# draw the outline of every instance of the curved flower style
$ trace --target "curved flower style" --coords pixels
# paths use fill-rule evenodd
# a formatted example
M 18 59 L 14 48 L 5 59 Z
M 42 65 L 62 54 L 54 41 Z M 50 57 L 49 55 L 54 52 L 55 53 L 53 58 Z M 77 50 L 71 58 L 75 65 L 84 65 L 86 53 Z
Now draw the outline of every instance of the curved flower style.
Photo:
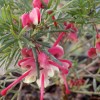
M 34 8 L 37 7 L 40 9 L 40 8 L 44 8 L 43 4 L 42 4 L 41 0 L 33 0 L 33 3 L 32 4 Z M 43 1 L 47 6 L 49 2 L 49 0 L 43 0 Z
M 25 27 L 30 27 L 30 26 L 32 23 L 29 16 L 29 13 L 24 13 L 21 17 L 21 21 L 23 29 Z
M 38 25 L 41 21 L 41 18 L 40 9 L 36 7 L 37 8 L 35 8 L 30 12 L 29 16 L 31 21 L 34 25 Z
M 18 64 L 24 71 L 27 71 L 23 74 L 17 79 L 7 87 L 6 88 L 2 90 L 0 94 L 2 95 L 6 95 L 7 91 L 13 87 L 17 84 L 24 79 L 25 79 L 24 82 L 26 83 L 30 83 L 36 81 L 36 77 L 37 75 L 36 71 L 35 62 L 33 57 L 31 57 L 32 56 L 31 53 L 31 49 L 29 49 L 23 48 L 25 49 L 21 49 L 23 50 L 21 51 L 25 58 L 19 61 Z M 30 57 L 28 57 L 27 58 L 27 54 L 26 50 L 27 52 L 28 50 L 29 54 L 28 56 L 30 55 Z
M 4 94 L 5 96 L 8 90 L 9 90 L 17 84 L 28 75 L 29 75 L 29 74 L 31 71 L 31 69 L 29 70 L 23 74 L 17 79 L 7 87 L 0 92 L 0 94 L 4 96 Z

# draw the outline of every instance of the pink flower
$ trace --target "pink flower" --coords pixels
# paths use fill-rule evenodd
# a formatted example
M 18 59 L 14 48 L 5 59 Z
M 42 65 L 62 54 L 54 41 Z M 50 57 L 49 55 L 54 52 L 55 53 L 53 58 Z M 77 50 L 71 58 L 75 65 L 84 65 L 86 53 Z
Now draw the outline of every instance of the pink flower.
M 44 8 L 42 3 L 41 0 L 33 0 L 33 3 L 32 4 L 34 8 L 37 7 L 40 9 L 40 8 Z M 49 0 L 43 0 L 43 1 L 47 6 L 49 2 Z
M 29 26 L 33 23 L 31 21 L 28 13 L 24 13 L 21 17 L 21 21 L 23 29 L 25 27 L 31 27 Z
M 41 21 L 41 18 L 40 9 L 36 7 L 37 8 L 35 8 L 31 11 L 29 15 L 30 19 L 34 25 L 38 25 Z
M 78 31 L 74 24 L 72 23 L 67 24 L 65 21 L 64 24 L 65 30 L 71 29 L 71 32 L 70 33 L 62 32 L 60 33 L 56 41 L 53 46 L 59 45 L 58 44 L 62 39 L 65 35 L 66 34 L 67 34 L 67 38 L 71 40 L 72 42 L 74 42 L 72 41 L 77 42 L 78 39 L 77 32 Z
M 29 57 L 33 57 L 32 49 L 23 48 L 21 51 L 21 54 L 23 58 Z
M 96 49 L 97 48 L 90 48 L 88 51 L 88 57 L 91 58 L 95 58 L 97 56 Z
M 72 41 L 73 43 L 73 41 L 76 42 L 78 41 L 78 38 L 76 33 L 72 32 L 68 34 L 68 39 Z
M 41 75 L 40 79 L 37 80 L 37 83 L 40 88 L 41 86 L 41 97 L 42 99 L 40 100 L 43 100 L 44 87 L 47 87 L 49 84 L 49 78 L 54 76 L 54 73 L 55 71 L 62 74 L 62 78 L 63 78 L 66 89 L 66 93 L 70 94 L 68 93 L 70 93 L 68 87 L 65 77 L 65 75 L 67 75 L 69 70 L 72 65 L 70 61 L 69 60 L 59 59 L 58 59 L 62 64 L 62 66 L 55 62 L 51 60 L 50 59 L 45 53 L 41 52 L 38 56 L 38 60 L 40 65 L 40 70 L 41 68 L 40 73 L 40 77 Z M 61 58 L 61 57 L 64 53 L 63 48 L 62 47 L 57 45 L 56 47 L 52 47 L 48 50 L 51 54 L 57 58 Z
M 25 70 L 26 72 L 23 74 L 17 79 L 7 87 L 6 88 L 2 90 L 0 94 L 2 95 L 6 95 L 7 91 L 9 90 L 17 84 L 24 79 L 25 84 L 26 83 L 30 83 L 36 81 L 36 78 L 37 74 L 35 62 L 33 57 L 29 57 L 25 58 L 19 61 L 18 64 L 24 72 Z M 24 48 L 23 51 L 27 50 L 29 49 Z M 31 50 L 31 49 L 30 48 L 30 50 Z M 23 53 L 23 52 L 22 51 L 22 53 Z M 25 52 L 24 51 L 24 53 L 25 53 Z M 26 70 L 27 70 L 28 71 L 26 71 Z
M 96 39 L 100 39 L 100 34 L 96 34 Z
M 62 47 L 58 45 L 56 46 L 51 47 L 48 51 L 49 52 L 55 57 L 57 58 L 61 58 L 64 54 L 64 51 Z
M 100 42 L 96 42 L 96 45 L 95 46 L 98 51 L 100 51 Z
M 75 23 L 70 23 L 64 22 L 65 29 L 68 30 L 66 29 L 71 29 L 72 31 L 73 32 L 77 32 L 78 31 L 74 24 Z
M 49 78 L 54 76 L 54 72 L 57 71 L 59 71 L 59 69 L 51 64 L 49 63 L 49 59 L 45 53 L 41 52 L 38 56 L 38 61 L 40 65 L 40 70 L 41 68 L 40 73 L 40 79 L 37 80 L 37 83 L 40 88 L 41 88 L 40 99 L 41 100 L 43 100 L 44 87 L 47 87 L 49 84 Z

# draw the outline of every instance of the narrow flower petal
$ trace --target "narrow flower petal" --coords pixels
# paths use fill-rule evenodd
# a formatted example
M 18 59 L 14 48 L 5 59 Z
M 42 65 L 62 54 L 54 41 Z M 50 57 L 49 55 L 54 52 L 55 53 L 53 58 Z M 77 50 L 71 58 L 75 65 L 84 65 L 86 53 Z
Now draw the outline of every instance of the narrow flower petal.
M 12 83 L 7 87 L 0 92 L 1 95 L 6 95 L 7 91 L 17 84 L 30 73 L 31 69 L 26 72 L 21 76 Z
M 31 67 L 32 66 L 36 67 L 35 66 L 35 62 L 33 58 L 34 57 L 27 57 L 29 58 L 25 58 L 19 61 L 18 64 L 20 66 L 22 66 L 20 67 L 24 69 L 25 68 L 26 69 Z

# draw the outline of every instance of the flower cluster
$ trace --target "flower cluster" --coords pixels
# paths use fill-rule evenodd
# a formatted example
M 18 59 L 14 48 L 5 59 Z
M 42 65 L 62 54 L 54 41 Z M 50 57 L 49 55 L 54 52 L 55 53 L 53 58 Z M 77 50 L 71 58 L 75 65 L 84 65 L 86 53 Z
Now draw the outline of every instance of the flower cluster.
M 84 85 L 85 81 L 84 79 L 78 79 L 74 80 L 70 80 L 70 85 L 71 87 L 75 86 L 79 86 L 77 87 Z
M 97 57 L 97 56 L 100 51 L 100 34 L 97 34 L 96 36 L 96 40 L 95 47 L 90 48 L 88 51 L 88 56 L 89 58 L 93 58 Z
M 68 23 L 64 22 L 64 29 L 66 30 L 70 30 L 70 32 L 61 32 L 58 37 L 58 38 L 52 46 L 53 47 L 48 48 L 48 53 L 54 57 L 55 57 L 55 59 L 59 61 L 62 64 L 59 64 L 53 60 L 45 53 L 40 49 L 36 51 L 38 57 L 37 61 L 38 60 L 40 76 L 38 80 L 37 76 L 38 76 L 36 65 L 36 59 L 33 52 L 32 48 L 28 48 L 28 47 L 22 49 L 21 52 L 22 58 L 23 59 L 19 60 L 18 64 L 20 67 L 23 73 L 22 75 L 7 87 L 1 91 L 1 95 L 6 95 L 7 91 L 16 85 L 17 84 L 24 79 L 25 84 L 26 83 L 29 83 L 36 82 L 40 88 L 41 93 L 40 94 L 40 100 L 43 100 L 44 88 L 48 86 L 50 82 L 50 78 L 51 78 L 55 75 L 55 71 L 58 75 L 63 81 L 64 85 L 65 83 L 66 93 L 69 94 L 70 92 L 68 85 L 66 81 L 66 77 L 68 74 L 69 70 L 72 66 L 72 65 L 71 61 L 64 59 L 62 59 L 63 54 L 64 56 L 64 51 L 62 47 L 59 44 L 59 43 L 63 37 L 63 36 L 67 36 L 67 39 L 71 40 L 76 42 L 78 40 L 77 35 L 77 31 L 78 31 L 74 24 L 75 23 Z M 21 17 L 21 21 L 23 29 L 25 27 L 29 27 L 38 25 L 41 21 L 41 17 L 40 9 L 42 9 L 46 6 L 45 5 L 47 6 L 49 2 L 49 0 L 33 0 L 33 4 L 32 2 L 33 7 L 32 11 L 28 12 L 30 13 L 24 13 Z M 58 25 L 56 21 L 54 21 L 54 26 L 56 26 L 57 28 Z M 55 17 L 53 16 L 52 15 L 52 19 L 55 20 Z M 48 12 L 48 14 L 51 14 L 53 12 Z
M 32 25 L 38 25 L 41 21 L 41 16 L 40 9 L 43 8 L 44 8 L 42 3 L 41 0 L 33 0 L 33 4 L 32 2 L 33 6 L 32 12 L 31 10 L 29 13 L 24 13 L 21 17 L 22 26 L 23 28 L 26 27 L 30 27 Z M 49 2 L 49 0 L 43 0 L 43 2 L 47 5 Z
M 40 72 L 40 78 L 38 79 L 36 79 L 37 75 L 37 73 L 35 61 L 34 56 L 32 52 L 32 49 L 24 48 L 21 50 L 21 52 L 23 59 L 21 59 L 18 63 L 18 64 L 25 73 L 17 79 L 11 84 L 8 87 L 1 91 L 1 92 L 2 95 L 6 95 L 6 92 L 11 88 L 21 81 L 23 78 L 24 80 L 24 82 L 27 83 L 31 83 L 36 81 L 39 87 L 41 87 L 41 94 L 40 99 L 43 100 L 44 87 L 47 87 L 49 85 L 49 81 L 50 77 L 53 77 L 55 73 L 55 71 L 59 74 L 60 74 L 64 82 L 66 89 L 66 93 L 69 94 L 70 92 L 68 88 L 68 86 L 66 80 L 66 75 L 68 74 L 69 70 L 70 69 L 72 65 L 70 61 L 69 60 L 61 59 L 62 55 L 63 57 L 64 52 L 62 47 L 58 45 L 54 46 L 48 49 L 48 52 L 52 54 L 57 59 L 63 64 L 61 65 L 60 65 L 57 63 L 51 60 L 45 53 L 41 51 L 42 52 L 38 52 L 38 60 L 40 67 L 39 66 Z

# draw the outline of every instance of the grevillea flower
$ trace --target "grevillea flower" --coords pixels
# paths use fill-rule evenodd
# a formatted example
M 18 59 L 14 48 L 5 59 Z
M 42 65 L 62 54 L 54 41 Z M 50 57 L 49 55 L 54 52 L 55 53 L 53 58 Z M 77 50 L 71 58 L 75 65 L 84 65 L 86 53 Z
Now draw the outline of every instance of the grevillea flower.
M 49 59 L 45 53 L 41 52 L 38 56 L 38 60 L 40 65 L 40 70 L 41 68 L 40 73 L 40 79 L 37 80 L 37 83 L 38 85 L 41 89 L 40 100 L 43 100 L 44 87 L 47 87 L 49 84 L 49 78 L 54 76 L 54 72 L 57 71 L 59 71 L 59 69 L 51 64 L 49 63 Z
M 66 75 L 68 74 L 69 70 L 72 65 L 70 61 L 68 60 L 61 59 L 62 55 L 63 57 L 64 52 L 62 47 L 58 45 L 56 46 L 54 48 L 54 46 L 48 49 L 48 53 L 49 52 L 59 60 L 62 64 L 63 65 L 60 65 L 57 63 L 51 60 L 45 53 L 41 52 L 39 52 L 38 56 L 38 60 L 40 67 L 39 66 L 40 70 L 40 78 L 36 80 L 37 74 L 35 62 L 32 52 L 32 49 L 23 48 L 21 51 L 21 53 L 23 57 L 23 59 L 21 59 L 18 63 L 18 64 L 21 68 L 23 71 L 27 71 L 23 74 L 11 84 L 8 87 L 1 91 L 1 94 L 4 95 L 6 94 L 6 92 L 18 83 L 23 79 L 24 79 L 24 82 L 27 83 L 31 83 L 35 81 L 36 81 L 38 85 L 41 89 L 39 90 L 41 91 L 40 96 L 40 100 L 43 100 L 44 88 L 48 86 L 49 84 L 49 79 L 54 76 L 55 72 L 59 72 L 57 73 L 61 74 L 62 78 L 66 88 L 66 93 L 69 94 L 70 92 L 68 88 L 68 85 L 66 81 Z
M 69 29 L 73 30 L 71 31 L 73 32 L 77 32 L 78 31 L 74 24 L 75 23 L 70 23 L 64 22 L 64 26 L 66 30 Z
M 41 68 L 40 73 L 40 77 L 41 75 L 40 79 L 37 80 L 37 83 L 40 88 L 41 86 L 41 97 L 39 98 L 42 98 L 41 100 L 43 100 L 43 98 L 44 89 L 43 88 L 48 86 L 49 84 L 49 78 L 54 76 L 55 71 L 59 73 L 60 74 L 61 74 L 63 80 L 66 88 L 66 93 L 69 94 L 70 92 L 68 88 L 68 86 L 66 80 L 65 75 L 67 75 L 69 70 L 72 65 L 70 61 L 68 60 L 60 59 L 63 55 L 64 53 L 63 48 L 61 46 L 57 45 L 58 46 L 54 46 L 48 49 L 48 53 L 49 52 L 59 60 L 62 64 L 63 65 L 60 65 L 57 63 L 51 60 L 50 59 L 45 53 L 41 52 L 38 56 L 38 60 L 40 65 L 40 70 Z
M 70 92 L 68 88 L 68 85 L 66 81 L 66 75 L 68 75 L 69 70 L 72 66 L 72 63 L 68 60 L 61 59 L 62 56 L 63 56 L 64 52 L 62 47 L 57 45 L 54 45 L 57 43 L 54 43 L 53 47 L 51 47 L 48 51 L 54 56 L 62 63 L 62 66 L 56 63 L 57 62 L 49 61 L 50 65 L 51 64 L 57 67 L 59 68 L 57 69 L 59 69 L 61 73 L 61 77 L 65 85 L 66 91 L 67 94 L 71 93 Z M 54 51 L 54 52 L 53 53 L 53 51 Z M 57 52 L 58 51 L 60 52 Z M 56 55 L 57 56 L 55 56 L 55 55 Z M 58 55 L 59 55 L 59 56 L 58 57 Z M 59 58 L 60 58 L 60 59 L 59 59 Z
M 32 51 L 32 49 L 23 48 L 21 51 L 21 54 L 23 58 L 30 57 L 34 57 Z
M 30 26 L 32 23 L 29 16 L 29 13 L 24 13 L 21 17 L 21 21 L 23 29 L 25 27 L 30 27 Z
M 29 14 L 30 19 L 31 21 L 34 25 L 38 25 L 41 21 L 41 16 L 40 9 L 36 7 L 36 8 L 33 9 Z
M 73 42 L 77 42 L 78 40 L 77 34 L 74 32 L 72 32 L 68 34 L 68 39 L 72 41 Z
M 88 53 L 87 53 L 89 58 L 95 58 L 97 56 L 96 49 L 97 48 L 92 47 L 94 48 L 90 48 L 88 51 Z
M 23 79 L 26 79 L 24 80 L 25 83 L 30 83 L 36 81 L 36 76 L 37 76 L 37 73 L 36 72 L 35 62 L 33 57 L 27 57 L 25 56 L 26 58 L 23 59 L 18 62 L 18 64 L 21 67 L 21 69 L 23 69 L 23 71 L 26 71 L 24 74 L 22 74 L 18 79 L 15 80 L 13 83 L 11 83 L 10 85 L 1 91 L 1 93 L 0 93 L 1 95 L 6 95 L 7 91 L 10 90 L 11 88 L 14 87 L 15 85 L 18 84 L 19 82 L 22 81 Z M 25 51 L 25 48 L 24 49 L 22 49 L 22 54 L 24 54 L 25 55 L 25 52 L 23 52 L 23 51 Z M 26 50 L 29 50 L 29 49 L 26 49 Z M 31 50 L 31 49 L 30 49 Z M 26 54 L 27 55 L 27 54 Z M 27 70 L 27 71 L 26 70 Z
M 100 51 L 100 42 L 96 42 L 96 45 L 95 46 L 98 51 Z
M 53 46 L 59 45 L 58 44 L 62 39 L 62 38 L 67 35 L 67 37 L 67 38 L 73 42 L 73 41 L 76 42 L 78 41 L 77 31 L 78 31 L 74 24 L 72 23 L 67 24 L 65 21 L 64 24 L 65 30 L 71 29 L 71 32 L 70 33 L 62 32 L 60 33 L 56 41 Z M 65 35 L 65 34 L 66 34 L 66 35 Z
M 41 0 L 33 0 L 33 3 L 32 4 L 34 8 L 37 7 L 40 9 L 40 8 L 44 8 L 43 4 L 42 4 Z M 47 6 L 49 2 L 49 1 L 50 0 L 42 0 Z

